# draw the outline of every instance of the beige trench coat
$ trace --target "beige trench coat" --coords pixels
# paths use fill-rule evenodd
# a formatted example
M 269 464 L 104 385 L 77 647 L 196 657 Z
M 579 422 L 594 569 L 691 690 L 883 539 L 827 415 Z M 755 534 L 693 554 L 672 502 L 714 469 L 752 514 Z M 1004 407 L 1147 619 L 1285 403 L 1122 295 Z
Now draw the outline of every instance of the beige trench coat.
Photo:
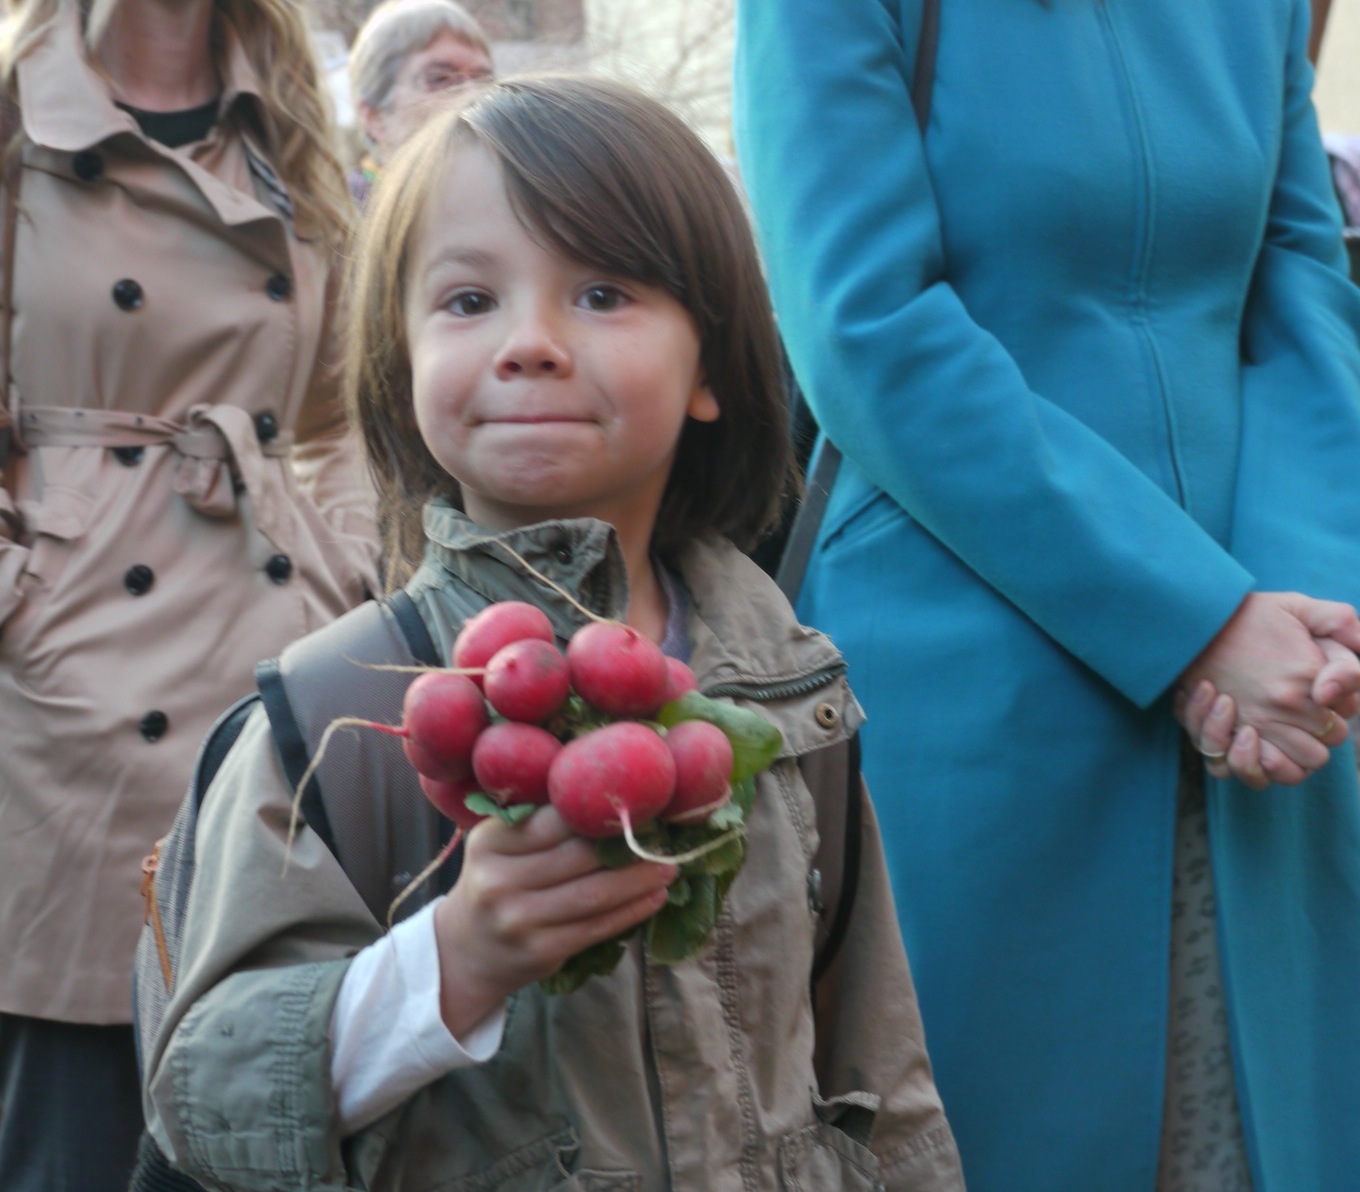
M 203 142 L 172 151 L 145 139 L 83 58 L 78 28 L 55 27 L 17 68 L 25 137 L 15 264 L 11 410 L 26 446 L 13 473 L 14 500 L 28 527 L 21 542 L 0 539 L 0 996 L 0 1011 L 89 1024 L 130 1022 L 130 965 L 142 917 L 140 861 L 173 819 L 201 739 L 218 713 L 253 687 L 253 664 L 360 601 L 373 582 L 372 501 L 337 399 L 331 322 L 332 257 L 320 244 L 296 239 L 262 140 L 241 130 L 255 126 L 255 79 L 230 30 L 225 30 L 220 122 Z

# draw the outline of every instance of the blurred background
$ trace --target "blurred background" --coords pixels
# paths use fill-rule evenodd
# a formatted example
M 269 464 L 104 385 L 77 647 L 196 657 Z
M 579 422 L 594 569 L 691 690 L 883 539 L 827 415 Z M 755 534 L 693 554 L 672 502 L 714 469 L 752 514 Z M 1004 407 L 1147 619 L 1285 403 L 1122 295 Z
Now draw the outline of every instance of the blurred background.
M 697 128 L 721 158 L 731 158 L 729 82 L 735 0 L 459 0 L 485 29 L 492 43 L 496 73 L 503 75 L 533 69 L 590 70 L 630 80 L 668 101 Z M 342 127 L 353 128 L 354 116 L 345 69 L 350 41 L 377 0 L 311 0 L 318 49 Z
M 1318 61 L 1318 78 L 1315 95 L 1321 126 L 1325 133 L 1360 135 L 1360 0 L 1332 0 L 1326 18 Z
M 493 41 L 497 73 L 505 74 L 525 69 L 591 69 L 629 79 L 669 101 L 694 124 L 722 157 L 731 158 L 729 79 L 735 0 L 462 0 Z M 1319 22 L 1325 21 L 1318 60 L 1318 83 L 1315 95 L 1324 132 L 1360 135 L 1360 0 L 1313 0 Z M 353 126 L 345 69 L 349 42 L 376 0 L 312 0 L 318 42 L 342 124 Z

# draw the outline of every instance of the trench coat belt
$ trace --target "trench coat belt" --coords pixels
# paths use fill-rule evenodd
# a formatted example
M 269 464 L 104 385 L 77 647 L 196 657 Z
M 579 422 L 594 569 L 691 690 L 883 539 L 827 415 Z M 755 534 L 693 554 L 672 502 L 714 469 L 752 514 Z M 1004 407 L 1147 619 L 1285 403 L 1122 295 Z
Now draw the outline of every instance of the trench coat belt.
M 172 486 L 199 514 L 220 519 L 236 513 L 239 492 L 248 493 L 255 524 L 280 551 L 291 550 L 291 509 L 287 494 L 278 483 L 269 483 L 265 459 L 289 456 L 294 440 L 293 432 L 281 430 L 271 442 L 260 443 L 251 413 L 240 406 L 204 404 L 191 405 L 183 422 L 120 411 L 55 407 L 25 407 L 21 413 L 22 435 L 27 450 L 50 446 L 115 448 L 169 444 L 179 456 Z

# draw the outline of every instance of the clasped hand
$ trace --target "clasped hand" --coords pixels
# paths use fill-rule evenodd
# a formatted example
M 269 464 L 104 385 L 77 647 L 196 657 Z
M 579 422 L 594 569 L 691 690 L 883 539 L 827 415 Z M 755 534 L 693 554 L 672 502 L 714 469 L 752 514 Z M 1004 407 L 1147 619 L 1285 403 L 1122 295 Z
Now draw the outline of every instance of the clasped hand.
M 1297 593 L 1250 593 L 1224 628 L 1184 672 L 1177 685 L 1174 712 L 1215 777 L 1235 777 L 1256 790 L 1271 784 L 1295 785 L 1326 764 L 1332 749 L 1348 737 L 1347 719 L 1360 711 L 1360 618 L 1349 604 L 1314 599 Z

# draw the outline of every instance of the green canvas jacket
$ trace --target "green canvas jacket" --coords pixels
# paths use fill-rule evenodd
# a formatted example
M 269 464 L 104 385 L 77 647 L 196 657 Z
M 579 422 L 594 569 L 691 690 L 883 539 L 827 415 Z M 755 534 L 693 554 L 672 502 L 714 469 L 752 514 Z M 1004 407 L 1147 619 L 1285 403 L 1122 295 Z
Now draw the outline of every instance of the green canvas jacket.
M 445 1075 L 381 1121 L 349 1138 L 339 1137 L 329 1065 L 328 1024 L 350 956 L 382 935 L 379 921 L 324 843 L 304 828 L 283 874 L 292 796 L 264 713 L 253 714 L 206 795 L 198 823 L 198 867 L 186 914 L 176 990 L 146 1056 L 148 1121 L 156 1139 L 176 1163 L 212 1188 L 273 1189 L 590 1189 L 764 1192 L 778 1189 L 957 1190 L 963 1187 L 956 1150 L 935 1089 L 872 812 L 864 817 L 862 857 L 850 929 L 814 1000 L 808 989 L 818 925 L 808 888 L 818 843 L 815 800 L 797 760 L 844 739 L 863 719 L 829 639 L 798 625 L 773 583 L 728 543 L 698 542 L 673 561 L 690 595 L 691 661 L 703 689 L 750 703 L 779 725 L 787 751 L 759 781 L 747 856 L 709 946 L 697 958 L 669 968 L 652 965 L 634 941 L 616 972 L 563 997 L 549 997 L 532 985 L 510 1000 L 502 1048 L 489 1062 Z M 449 508 L 427 510 L 430 555 L 407 589 L 443 654 L 463 620 L 492 600 L 528 598 L 545 608 L 564 638 L 584 620 L 579 610 L 527 574 L 493 541 Z M 626 603 L 624 571 L 611 528 L 595 521 L 549 522 L 499 537 L 533 566 L 598 613 L 617 613 Z M 397 743 L 385 735 L 353 733 L 330 773 L 407 776 Z M 412 823 L 427 824 L 429 808 L 411 806 Z

